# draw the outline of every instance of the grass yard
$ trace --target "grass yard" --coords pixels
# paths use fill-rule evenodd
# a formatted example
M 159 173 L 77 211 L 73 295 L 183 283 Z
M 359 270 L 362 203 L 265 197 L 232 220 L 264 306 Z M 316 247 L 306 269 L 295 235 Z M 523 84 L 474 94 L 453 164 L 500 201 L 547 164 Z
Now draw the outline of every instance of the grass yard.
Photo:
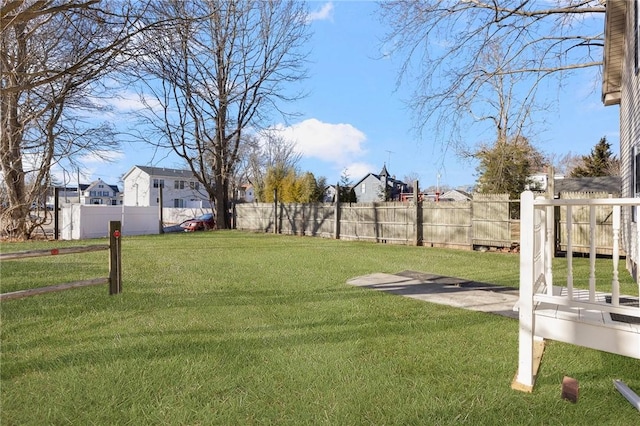
M 517 320 L 438 305 L 346 285 L 346 280 L 363 274 L 412 270 L 518 286 L 518 255 L 450 250 L 223 231 L 124 238 L 123 243 L 123 294 L 109 297 L 106 286 L 89 287 L 1 303 L 1 352 L 0 425 L 84 424 L 109 425 L 179 424 L 270 424 L 399 425 L 496 424 L 628 425 L 640 423 L 640 414 L 613 388 L 612 379 L 620 378 L 636 392 L 640 392 L 640 361 L 554 342 L 548 344 L 533 395 L 509 389 L 517 367 Z M 0 265 L 1 293 L 107 275 L 106 252 L 6 261 Z M 560 399 L 560 386 L 564 374 L 580 381 L 580 397 L 577 405 Z M 75 242 L 3 243 L 0 250 L 6 252 L 79 244 Z M 637 294 L 637 288 L 621 265 L 622 292 Z M 575 275 L 588 274 L 588 259 L 574 259 Z M 598 269 L 610 273 L 610 260 L 598 260 Z

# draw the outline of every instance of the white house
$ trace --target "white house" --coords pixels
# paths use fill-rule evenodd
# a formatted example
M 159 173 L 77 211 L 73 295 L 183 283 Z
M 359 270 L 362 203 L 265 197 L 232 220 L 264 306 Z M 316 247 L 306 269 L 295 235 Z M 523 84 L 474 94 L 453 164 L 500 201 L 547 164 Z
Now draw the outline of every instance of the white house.
M 385 164 L 379 174 L 369 173 L 353 186 L 357 202 L 361 203 L 385 201 L 398 201 L 402 200 L 404 194 L 410 192 L 407 184 L 389 175 Z
M 162 188 L 163 207 L 186 208 L 211 208 L 211 203 L 208 195 L 191 171 L 166 168 L 143 166 L 135 166 L 123 176 L 124 186 L 124 206 L 159 206 L 160 188 Z
M 122 204 L 121 198 L 121 194 L 117 185 L 111 185 L 106 183 L 100 179 L 88 184 L 82 184 L 72 187 L 58 187 L 58 202 L 60 206 L 72 204 L 95 205 L 118 205 Z M 55 200 L 54 193 L 49 193 L 46 204 L 49 206 L 53 206 Z
M 250 203 L 255 201 L 255 189 L 253 185 L 251 184 L 242 184 L 238 190 L 238 201 L 240 201 Z
M 119 188 L 115 185 L 109 185 L 99 179 L 90 184 L 85 188 L 81 188 L 80 204 L 101 205 L 118 205 Z

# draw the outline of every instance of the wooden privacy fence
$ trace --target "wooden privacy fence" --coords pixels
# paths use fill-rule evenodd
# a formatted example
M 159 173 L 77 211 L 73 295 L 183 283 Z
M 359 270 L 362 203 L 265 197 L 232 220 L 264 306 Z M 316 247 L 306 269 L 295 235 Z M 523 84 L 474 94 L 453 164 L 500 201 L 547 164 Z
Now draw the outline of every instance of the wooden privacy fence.
M 236 228 L 245 230 L 352 240 L 360 240 L 385 243 L 468 249 L 479 247 L 509 248 L 520 243 L 520 220 L 513 215 L 519 211 L 519 201 L 513 201 L 505 194 L 492 195 L 475 193 L 472 201 L 401 203 L 397 202 L 312 204 L 254 203 L 237 204 L 236 209 Z M 573 253 L 589 253 L 591 243 L 587 238 L 591 224 L 588 208 L 576 208 L 572 212 Z M 598 206 L 596 210 L 596 254 L 611 255 L 612 250 L 611 206 Z M 566 207 L 557 207 L 555 230 L 556 252 L 566 251 L 567 226 Z M 562 193 L 560 198 L 607 198 L 609 194 L 595 193 Z
M 614 246 L 613 235 L 613 205 L 598 205 L 593 208 L 586 203 L 569 209 L 564 205 L 556 206 L 554 212 L 556 240 L 556 251 L 566 252 L 568 245 L 568 226 L 570 228 L 572 251 L 575 253 L 590 254 L 591 244 L 595 244 L 595 253 L 601 255 L 612 255 Z M 560 194 L 560 199 L 566 200 L 593 199 L 606 199 L 613 198 L 611 194 L 600 192 L 587 193 L 565 192 Z M 571 217 L 567 217 L 569 210 Z M 626 255 L 623 251 L 620 255 Z
M 364 203 L 316 203 L 312 204 L 246 203 L 236 205 L 236 228 L 246 230 L 353 240 L 359 240 L 395 244 L 417 245 L 471 249 L 475 246 L 510 247 L 518 240 L 517 230 L 518 221 L 510 218 L 510 202 L 506 196 L 486 196 L 470 202 L 460 201 L 406 203 L 396 202 Z
M 98 245 L 74 247 L 57 248 L 45 250 L 37 250 L 0 254 L 0 261 L 38 257 L 79 253 L 85 253 L 105 250 L 109 250 L 109 277 L 97 278 L 61 284 L 0 294 L 0 300 L 16 299 L 41 294 L 66 290 L 66 289 L 96 285 L 109 284 L 109 295 L 118 294 L 122 292 L 121 251 L 121 222 L 117 221 L 113 221 L 109 223 L 109 245 Z

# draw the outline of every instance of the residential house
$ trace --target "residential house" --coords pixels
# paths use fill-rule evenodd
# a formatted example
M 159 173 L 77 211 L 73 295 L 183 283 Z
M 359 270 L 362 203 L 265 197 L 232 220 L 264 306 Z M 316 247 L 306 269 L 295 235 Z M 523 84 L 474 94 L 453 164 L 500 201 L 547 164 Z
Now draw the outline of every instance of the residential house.
M 337 190 L 336 185 L 328 185 L 327 187 L 326 185 L 323 195 L 323 200 L 321 200 L 325 203 L 332 203 L 336 201 L 336 192 Z
M 613 197 L 619 197 L 621 194 L 621 178 L 617 176 L 604 176 L 600 177 L 563 178 L 554 180 L 554 197 L 556 198 L 560 197 L 560 194 L 569 192 L 580 193 L 604 193 L 609 194 Z
M 548 172 L 540 172 L 532 175 L 528 177 L 528 181 L 527 186 L 529 190 L 534 191 L 547 191 L 549 184 L 550 177 Z M 554 182 L 557 182 L 565 177 L 562 175 L 554 174 L 553 176 Z
M 634 198 L 640 197 L 640 18 L 640 0 L 629 1 L 621 0 L 608 0 L 607 7 L 605 29 L 605 37 L 602 100 L 605 106 L 619 105 L 620 119 L 620 166 L 622 182 L 621 189 L 621 197 Z M 638 261 L 637 223 L 634 212 L 623 212 L 622 223 L 623 240 L 626 240 L 627 266 L 636 277 Z
M 140 166 L 135 166 L 123 176 L 124 186 L 124 206 L 159 206 L 160 188 L 162 188 L 162 207 L 187 208 L 211 208 L 209 196 L 191 171 L 158 167 Z
M 242 202 L 246 202 L 250 203 L 255 201 L 255 187 L 251 184 L 242 184 L 238 190 L 237 201 Z
M 386 201 L 401 201 L 404 194 L 411 192 L 407 184 L 390 175 L 385 164 L 379 174 L 369 173 L 353 186 L 357 202 L 362 203 Z
M 445 191 L 445 192 L 439 195 L 439 201 L 472 201 L 472 195 L 462 190 L 456 189 Z
M 89 184 L 86 188 L 81 188 L 80 204 L 103 205 L 118 205 L 119 193 L 119 188 L 115 185 L 108 185 L 100 179 Z
M 71 187 L 57 187 L 58 191 L 58 202 L 60 206 L 71 204 L 96 205 L 118 205 L 122 204 L 121 194 L 117 185 L 111 185 L 106 183 L 100 179 L 88 184 L 81 184 Z M 47 206 L 53 207 L 55 199 L 54 193 L 50 193 L 47 197 Z

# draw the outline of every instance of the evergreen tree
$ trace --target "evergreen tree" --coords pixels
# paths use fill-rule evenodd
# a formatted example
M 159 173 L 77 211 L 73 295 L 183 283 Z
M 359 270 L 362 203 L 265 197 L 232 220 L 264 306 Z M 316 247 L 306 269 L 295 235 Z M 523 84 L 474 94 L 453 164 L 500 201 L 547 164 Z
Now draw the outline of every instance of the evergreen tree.
M 323 176 L 320 176 L 316 181 L 316 188 L 314 194 L 313 201 L 320 202 L 324 202 L 325 193 L 327 186 L 327 178 Z
M 339 202 L 358 202 L 354 191 L 352 187 L 352 183 L 348 174 L 347 169 L 344 169 L 340 179 L 339 188 L 339 199 L 338 197 Z
M 533 147 L 526 138 L 520 137 L 509 141 L 501 140 L 491 147 L 483 147 L 475 153 L 475 157 L 480 161 L 477 171 L 479 172 L 478 187 L 478 192 L 493 194 L 508 193 L 513 200 L 519 198 L 521 192 L 525 190 L 529 182 L 529 177 L 537 170 L 543 167 L 546 162 L 542 154 Z
M 606 141 L 606 137 L 602 137 L 591 151 L 590 155 L 581 157 L 580 163 L 571 170 L 569 174 L 570 177 L 588 177 L 615 176 L 619 176 L 619 160 L 613 154 L 611 150 L 611 145 Z

